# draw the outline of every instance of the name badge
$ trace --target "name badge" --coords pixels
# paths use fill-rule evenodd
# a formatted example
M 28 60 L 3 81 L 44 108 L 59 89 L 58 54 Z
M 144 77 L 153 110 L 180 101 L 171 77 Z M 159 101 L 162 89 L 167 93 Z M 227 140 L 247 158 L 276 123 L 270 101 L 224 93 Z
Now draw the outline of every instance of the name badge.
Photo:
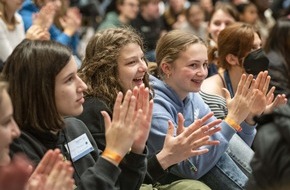
M 73 162 L 74 162 L 86 155 L 94 150 L 94 149 L 89 140 L 86 134 L 84 132 L 84 134 L 78 137 L 70 142 L 66 145 L 65 146 L 68 151 L 69 152 Z

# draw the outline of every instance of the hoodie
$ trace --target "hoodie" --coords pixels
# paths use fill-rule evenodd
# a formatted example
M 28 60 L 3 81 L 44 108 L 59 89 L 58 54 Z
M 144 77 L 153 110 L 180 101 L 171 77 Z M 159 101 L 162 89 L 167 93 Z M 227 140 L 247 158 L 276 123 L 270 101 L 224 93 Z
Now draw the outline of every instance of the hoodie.
M 187 127 L 197 119 L 201 118 L 212 111 L 210 109 L 204 102 L 199 93 L 189 93 L 187 97 L 184 100 L 180 100 L 176 92 L 165 83 L 153 76 L 150 76 L 150 82 L 154 90 L 155 94 L 151 129 L 148 141 L 149 154 L 154 154 L 162 149 L 165 137 L 167 133 L 168 125 L 168 120 L 171 120 L 175 126 L 177 126 L 178 120 L 177 114 L 182 113 L 185 119 L 184 126 Z M 227 149 L 230 140 L 236 132 L 233 128 L 229 126 L 226 122 L 222 121 L 220 125 L 222 129 L 221 131 L 216 133 L 209 138 L 212 140 L 219 140 L 220 144 L 216 146 L 208 146 L 209 152 L 205 154 L 189 158 L 186 160 L 179 163 L 170 169 L 170 172 L 182 178 L 198 179 L 207 173 L 211 169 L 213 168 Z M 243 138 L 245 142 L 252 142 L 255 135 L 255 128 L 244 123 L 240 124 L 243 129 L 239 135 Z M 194 172 L 191 169 L 191 163 L 195 165 L 198 171 Z M 208 120 L 209 123 L 217 119 L 214 116 Z

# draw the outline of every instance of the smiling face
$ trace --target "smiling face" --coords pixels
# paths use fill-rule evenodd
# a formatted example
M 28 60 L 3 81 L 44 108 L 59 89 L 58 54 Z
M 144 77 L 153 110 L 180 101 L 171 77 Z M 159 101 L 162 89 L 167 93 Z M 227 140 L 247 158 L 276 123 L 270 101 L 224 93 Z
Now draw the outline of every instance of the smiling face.
M 57 110 L 61 116 L 76 116 L 82 113 L 83 109 L 82 103 L 83 104 L 84 102 L 83 93 L 87 88 L 86 84 L 81 80 L 77 74 L 77 65 L 75 62 L 74 58 L 71 58 L 70 60 L 64 68 L 57 74 L 55 82 L 55 99 Z
M 135 86 L 139 86 L 143 83 L 143 79 L 147 70 L 147 66 L 145 60 L 144 54 L 141 48 L 138 44 L 132 43 L 130 43 L 121 48 L 119 56 L 117 60 L 118 66 L 118 73 L 120 82 L 123 89 L 123 93 L 130 89 L 132 90 Z
M 171 88 L 173 88 L 182 101 L 190 92 L 196 92 L 200 91 L 201 84 L 206 77 L 208 73 L 208 69 L 207 68 L 208 64 L 207 49 L 205 45 L 198 43 L 190 45 L 185 51 L 180 52 L 179 57 L 172 63 L 174 64 L 163 63 L 161 66 L 164 73 L 169 73 L 169 77 L 166 78 L 165 81 Z
M 1 99 L 0 110 L 0 166 L 6 165 L 10 163 L 9 149 L 9 145 L 12 143 L 13 139 L 18 137 L 20 135 L 20 131 L 13 117 L 13 109 L 12 105 L 11 100 L 6 90 L 4 90 L 1 95 Z
M 224 10 L 218 9 L 213 15 L 208 27 L 208 31 L 212 39 L 216 42 L 219 34 L 225 27 L 235 22 L 235 19 L 231 16 L 223 11 Z

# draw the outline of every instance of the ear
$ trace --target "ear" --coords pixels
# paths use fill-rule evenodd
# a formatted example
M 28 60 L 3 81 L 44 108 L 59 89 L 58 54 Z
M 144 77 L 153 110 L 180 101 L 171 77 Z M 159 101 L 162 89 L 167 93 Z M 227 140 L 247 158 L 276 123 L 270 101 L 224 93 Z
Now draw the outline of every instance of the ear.
M 166 75 L 170 75 L 172 72 L 172 68 L 171 64 L 163 62 L 161 64 L 161 68 L 162 72 Z
M 235 65 L 239 65 L 239 63 L 238 59 L 235 55 L 231 54 L 229 54 L 226 56 L 226 60 L 230 65 L 234 66 Z

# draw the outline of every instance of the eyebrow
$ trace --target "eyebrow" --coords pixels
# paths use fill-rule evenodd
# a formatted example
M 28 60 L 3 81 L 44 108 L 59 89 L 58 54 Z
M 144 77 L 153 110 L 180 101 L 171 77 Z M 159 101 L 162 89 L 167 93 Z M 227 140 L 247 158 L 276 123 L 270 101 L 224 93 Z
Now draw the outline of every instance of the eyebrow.
M 135 59 L 139 57 L 137 56 L 133 55 L 135 56 L 128 57 L 123 59 L 126 60 Z M 142 57 L 144 57 L 145 56 L 144 52 L 141 56 Z
M 67 75 L 66 76 L 65 78 L 64 76 L 64 81 L 65 81 L 69 78 L 74 75 L 74 72 L 72 72 Z

